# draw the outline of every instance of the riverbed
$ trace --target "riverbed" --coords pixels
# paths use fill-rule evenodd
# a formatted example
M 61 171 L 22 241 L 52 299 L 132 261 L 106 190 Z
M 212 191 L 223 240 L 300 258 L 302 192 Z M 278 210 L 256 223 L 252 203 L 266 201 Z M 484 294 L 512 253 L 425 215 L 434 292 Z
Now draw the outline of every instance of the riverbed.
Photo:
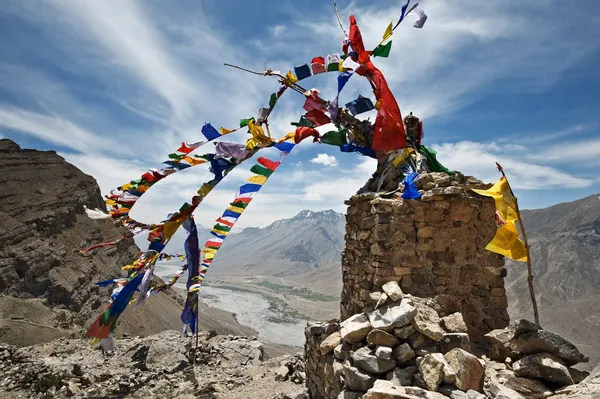
M 251 328 L 258 332 L 258 337 L 263 341 L 277 344 L 300 347 L 304 345 L 304 329 L 306 325 L 306 318 L 296 312 L 290 311 L 284 303 L 276 298 L 255 292 L 250 292 L 241 287 L 210 286 L 210 283 L 205 283 L 202 287 L 200 293 L 200 301 L 211 307 L 233 313 L 238 323 Z M 180 266 L 170 264 L 157 265 L 155 273 L 167 281 Z M 175 287 L 185 289 L 185 284 L 187 280 L 187 273 L 180 278 Z

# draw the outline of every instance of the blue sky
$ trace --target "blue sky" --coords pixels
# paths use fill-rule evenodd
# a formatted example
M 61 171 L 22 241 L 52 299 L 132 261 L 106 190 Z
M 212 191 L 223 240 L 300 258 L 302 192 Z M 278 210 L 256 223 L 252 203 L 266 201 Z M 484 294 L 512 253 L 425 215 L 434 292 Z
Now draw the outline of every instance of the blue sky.
M 16 140 L 23 148 L 52 149 L 98 180 L 103 193 L 143 174 L 149 167 L 157 167 L 183 141 L 199 141 L 204 122 L 233 128 L 239 119 L 253 116 L 279 86 L 275 79 L 251 75 L 223 67 L 224 61 L 257 70 L 269 67 L 285 72 L 318 56 L 339 52 L 343 38 L 329 1 L 261 1 L 75 0 L 29 1 L 6 0 L 0 12 L 0 136 Z M 413 17 L 395 31 L 391 57 L 375 60 L 388 80 L 403 113 L 413 112 L 424 120 L 426 143 L 439 151 L 439 159 L 448 167 L 492 182 L 498 178 L 493 161 L 502 162 L 524 208 L 538 208 L 600 192 L 600 112 L 600 3 L 593 0 L 570 2 L 550 0 L 531 2 L 506 0 L 468 1 L 424 0 L 420 3 L 430 17 L 422 30 L 412 28 Z M 361 187 L 375 169 L 374 161 L 352 154 L 343 154 L 335 147 L 307 142 L 295 149 L 238 222 L 240 226 L 262 225 L 297 214 L 302 209 L 344 211 L 343 201 Z M 159 221 L 185 201 L 211 176 L 201 165 L 165 179 L 144 196 L 131 215 L 142 221 Z M 338 0 L 344 24 L 355 13 L 367 47 L 376 47 L 388 23 L 399 16 L 401 0 Z M 248 175 L 249 165 L 233 172 L 197 210 L 197 222 L 210 226 Z M 292 130 L 289 123 L 300 118 L 302 101 L 294 92 L 285 94 L 271 118 L 272 133 L 279 137 Z M 332 99 L 336 85 L 335 74 L 323 74 L 302 82 L 307 88 L 318 87 L 325 98 Z M 342 94 L 341 102 L 349 102 L 360 94 L 373 97 L 366 81 L 354 76 Z M 224 140 L 244 142 L 246 133 L 238 132 Z

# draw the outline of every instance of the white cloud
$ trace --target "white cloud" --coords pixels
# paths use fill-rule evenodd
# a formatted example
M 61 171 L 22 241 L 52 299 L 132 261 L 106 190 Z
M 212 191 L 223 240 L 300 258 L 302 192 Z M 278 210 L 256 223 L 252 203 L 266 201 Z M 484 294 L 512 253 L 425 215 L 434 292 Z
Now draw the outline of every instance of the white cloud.
M 282 35 L 286 30 L 287 29 L 286 25 L 280 24 L 279 24 L 269 28 L 273 35 L 273 36 L 278 37 Z
M 308 192 L 305 195 L 305 199 L 308 201 L 319 201 L 323 200 L 322 196 L 318 193 Z
M 310 160 L 311 163 L 320 164 L 324 165 L 325 166 L 337 166 L 338 162 L 335 156 L 323 153 L 316 155 L 318 156 Z

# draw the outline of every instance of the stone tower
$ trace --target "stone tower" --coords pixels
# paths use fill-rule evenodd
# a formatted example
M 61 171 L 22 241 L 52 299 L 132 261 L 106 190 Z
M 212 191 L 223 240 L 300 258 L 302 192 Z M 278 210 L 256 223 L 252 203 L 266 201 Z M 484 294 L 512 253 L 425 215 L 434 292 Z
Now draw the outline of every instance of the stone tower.
M 354 195 L 347 203 L 346 245 L 342 258 L 343 286 L 341 300 L 341 320 L 374 307 L 369 301 L 369 294 L 389 281 L 397 281 L 405 293 L 431 299 L 442 313 L 460 311 L 463 315 L 472 339 L 478 342 L 485 333 L 508 325 L 507 300 L 504 284 L 504 258 L 484 249 L 496 232 L 494 200 L 474 194 L 469 188 L 482 188 L 482 182 L 458 173 L 453 177 L 445 173 L 422 173 L 417 180 L 417 187 L 424 191 L 422 198 L 415 200 L 403 200 L 398 193 L 386 196 L 371 192 Z

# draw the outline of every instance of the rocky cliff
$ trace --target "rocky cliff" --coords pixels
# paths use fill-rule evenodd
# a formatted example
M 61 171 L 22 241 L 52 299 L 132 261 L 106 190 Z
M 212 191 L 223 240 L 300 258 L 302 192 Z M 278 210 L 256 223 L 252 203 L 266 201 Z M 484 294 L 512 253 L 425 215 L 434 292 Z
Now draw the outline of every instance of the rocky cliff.
M 18 345 L 25 345 L 73 334 L 80 335 L 108 301 L 111 289 L 96 287 L 94 282 L 122 275 L 120 268 L 135 256 L 139 250 L 130 242 L 122 241 L 120 245 L 96 250 L 83 256 L 79 250 L 100 242 L 111 241 L 121 238 L 124 232 L 113 225 L 112 220 L 92 220 L 85 215 L 83 207 L 100 208 L 104 206 L 98 185 L 93 177 L 86 175 L 52 151 L 24 150 L 12 141 L 3 138 L 0 142 L 0 341 Z M 145 308 L 134 314 L 130 309 L 123 318 L 118 331 L 133 334 L 144 334 L 160 332 L 166 328 L 180 328 L 179 313 L 181 308 L 175 295 L 171 294 L 151 299 Z

